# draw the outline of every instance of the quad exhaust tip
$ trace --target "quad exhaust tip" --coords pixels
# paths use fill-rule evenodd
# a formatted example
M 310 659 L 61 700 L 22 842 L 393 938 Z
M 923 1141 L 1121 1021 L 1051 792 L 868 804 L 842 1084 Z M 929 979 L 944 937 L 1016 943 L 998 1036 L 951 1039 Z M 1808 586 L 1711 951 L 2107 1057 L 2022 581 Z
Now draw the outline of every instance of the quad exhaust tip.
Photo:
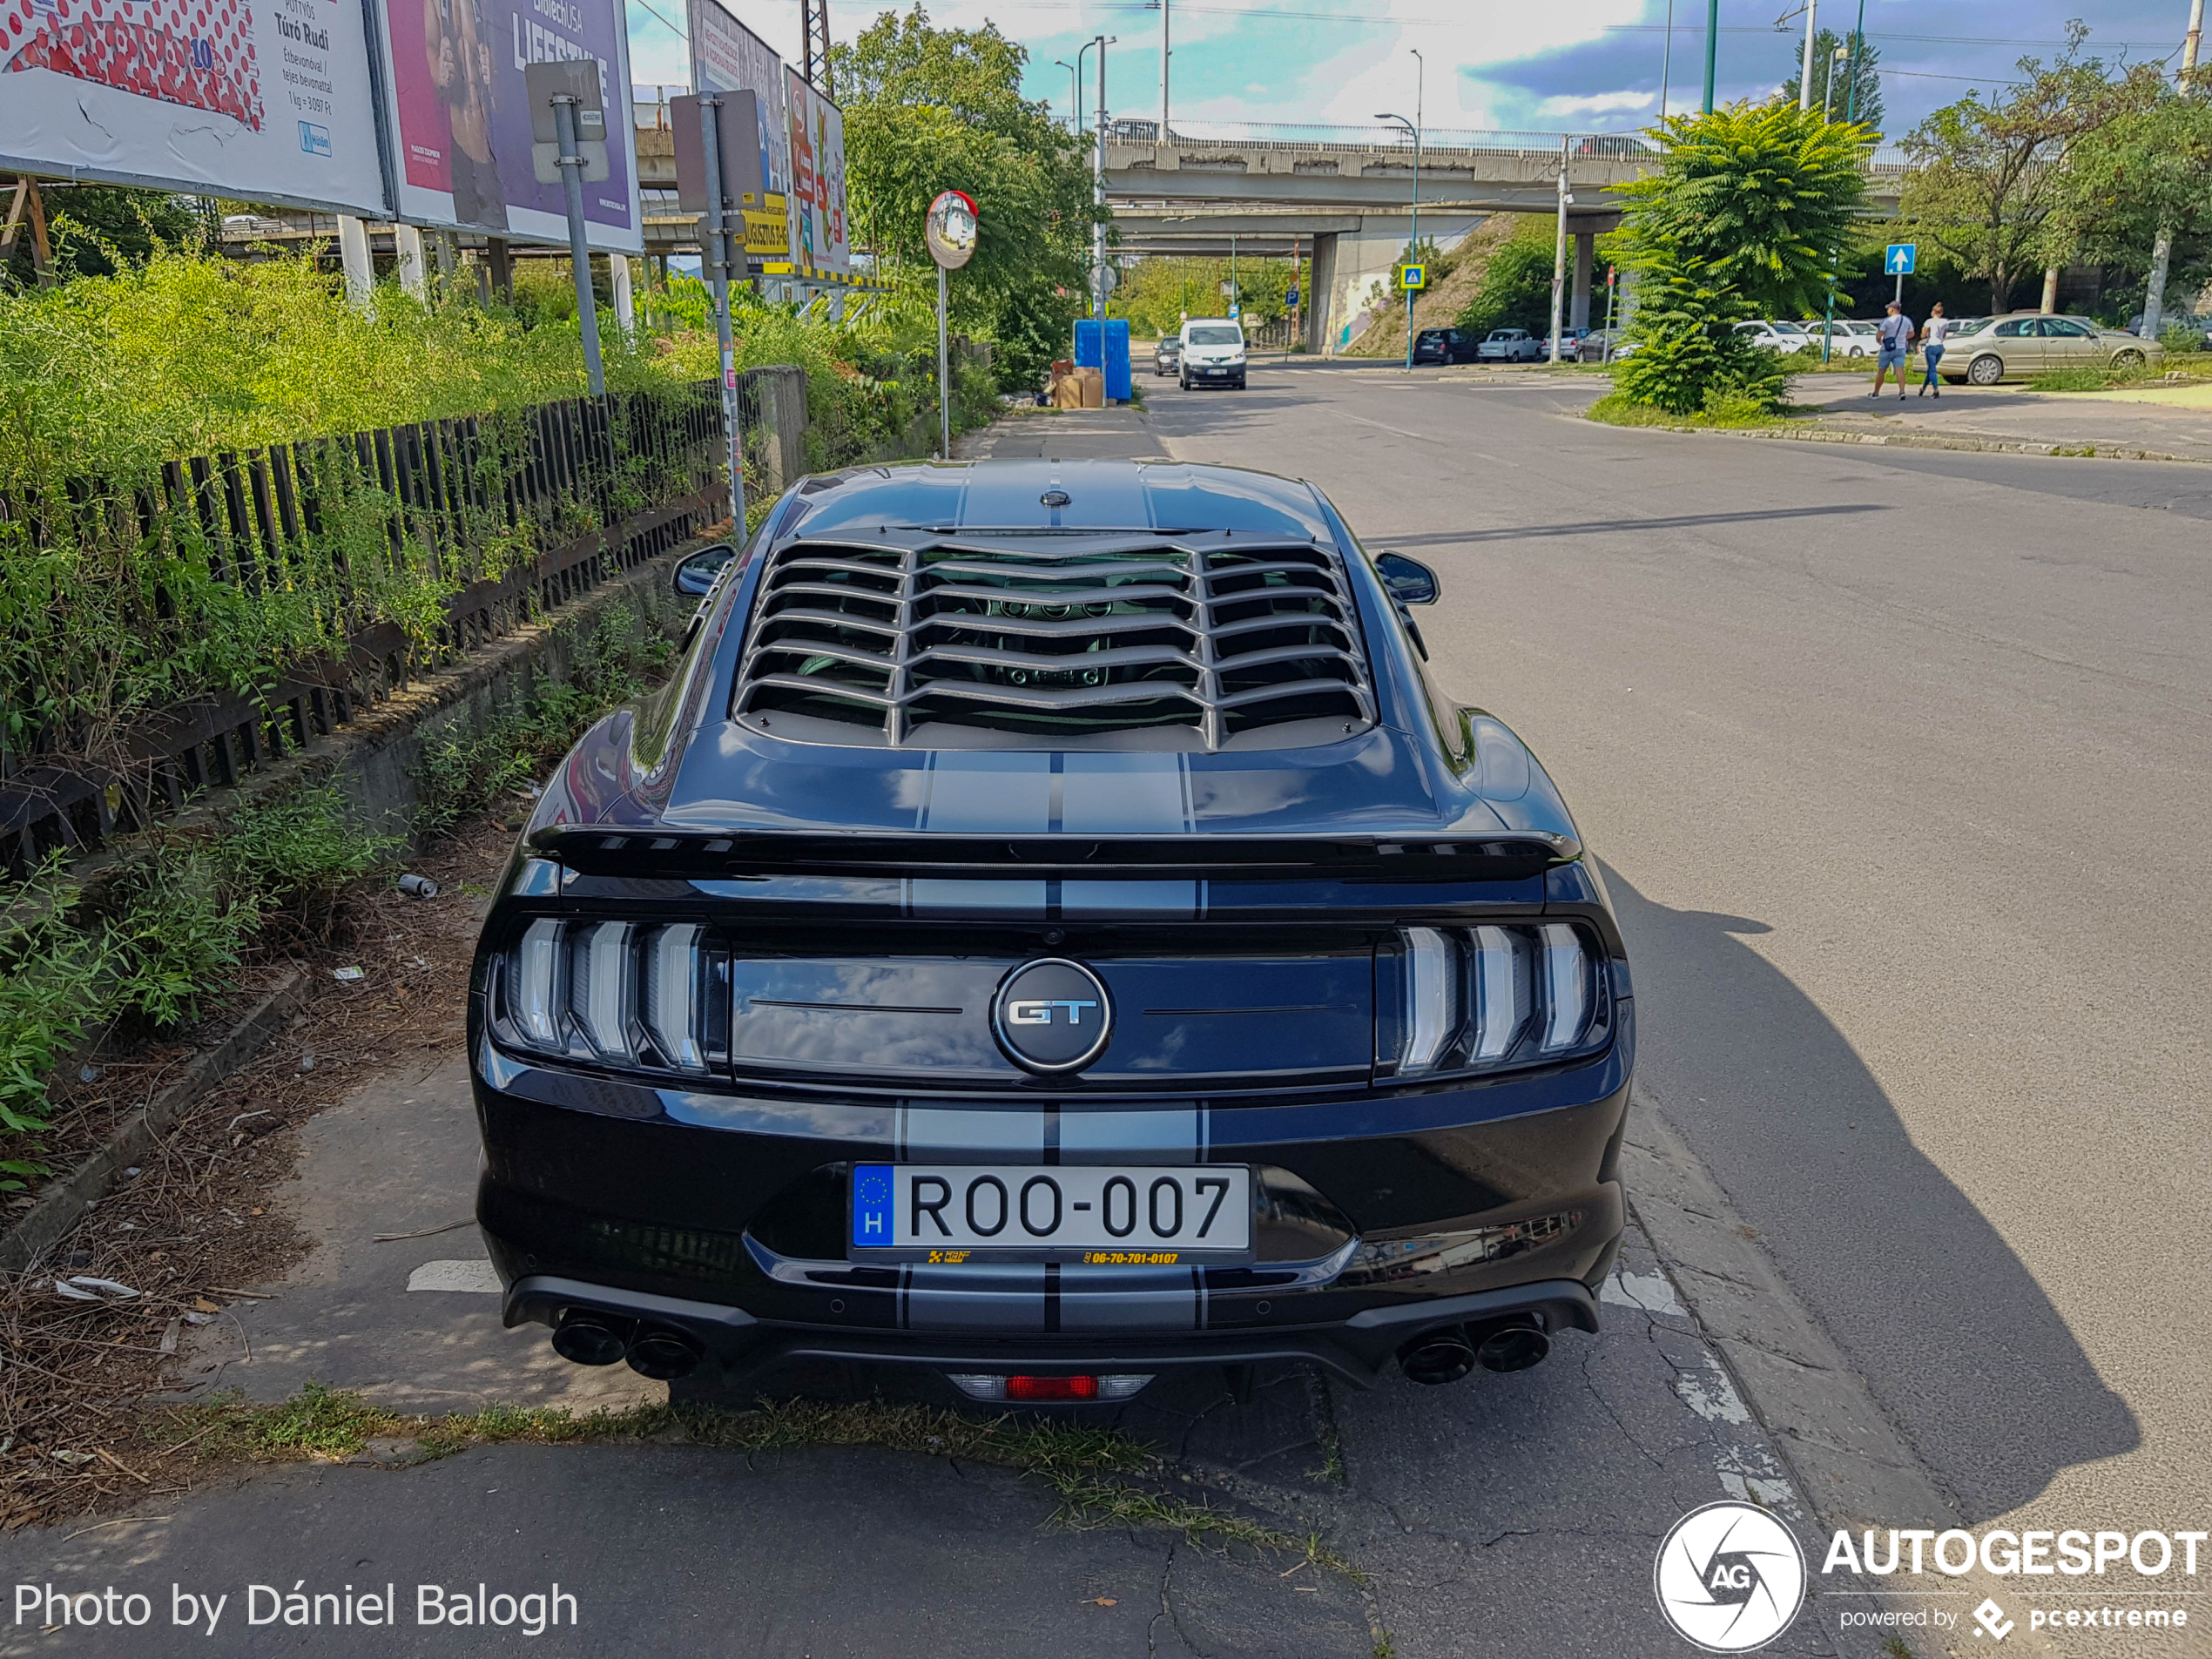
M 638 1325 L 636 1321 L 589 1309 L 571 1309 L 563 1313 L 550 1338 L 555 1350 L 564 1358 L 580 1365 L 603 1366 L 625 1360 L 637 1373 L 657 1380 L 673 1380 L 687 1375 L 700 1365 L 704 1352 L 696 1339 L 671 1327 Z
M 1541 1362 L 1549 1353 L 1550 1339 L 1539 1316 L 1526 1313 L 1468 1325 L 1445 1326 L 1423 1333 L 1406 1344 L 1399 1353 L 1401 1370 L 1409 1380 L 1425 1386 L 1440 1386 L 1465 1379 L 1478 1365 L 1496 1373 L 1526 1370 Z

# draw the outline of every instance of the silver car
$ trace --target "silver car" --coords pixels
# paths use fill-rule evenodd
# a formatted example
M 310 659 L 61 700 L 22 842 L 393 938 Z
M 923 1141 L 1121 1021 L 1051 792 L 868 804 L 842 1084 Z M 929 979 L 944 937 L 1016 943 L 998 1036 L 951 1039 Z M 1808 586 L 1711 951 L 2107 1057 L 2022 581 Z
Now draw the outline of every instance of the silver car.
M 1525 328 L 1500 328 L 1491 332 L 1477 347 L 1477 359 L 1482 361 L 1536 361 L 1542 354 L 1541 343 Z
M 1946 341 L 1939 372 L 1946 382 L 1989 386 L 2056 368 L 2138 367 L 2157 360 L 2163 353 L 2160 345 L 2081 317 L 2040 314 L 2027 311 L 1979 320 L 1953 330 Z

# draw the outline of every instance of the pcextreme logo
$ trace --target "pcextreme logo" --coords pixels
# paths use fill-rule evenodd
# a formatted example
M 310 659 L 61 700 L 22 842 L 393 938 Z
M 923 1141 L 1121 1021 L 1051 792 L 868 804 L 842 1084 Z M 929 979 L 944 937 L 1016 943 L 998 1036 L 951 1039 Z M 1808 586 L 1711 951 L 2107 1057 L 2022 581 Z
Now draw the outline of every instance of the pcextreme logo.
M 1794 1535 L 1776 1515 L 1750 1505 L 1723 1501 L 1704 1506 L 1680 1520 L 1662 1541 L 1654 1565 L 1654 1590 L 1662 1615 L 1681 1637 L 1709 1653 L 1743 1653 L 1764 1647 L 1786 1630 L 1803 1606 L 1807 1576 L 1804 1557 Z

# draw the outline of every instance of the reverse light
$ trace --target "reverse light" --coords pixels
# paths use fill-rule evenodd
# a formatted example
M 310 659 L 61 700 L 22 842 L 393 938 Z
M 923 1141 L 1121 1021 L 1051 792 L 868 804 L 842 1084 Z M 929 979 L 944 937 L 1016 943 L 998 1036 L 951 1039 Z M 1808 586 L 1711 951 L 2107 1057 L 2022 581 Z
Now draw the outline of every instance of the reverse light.
M 1599 953 L 1589 935 L 1572 923 L 1547 923 L 1529 926 L 1484 925 L 1467 928 L 1408 927 L 1402 931 L 1403 1033 L 1396 1069 L 1399 1076 L 1494 1066 L 1570 1053 L 1602 1035 L 1606 1019 Z

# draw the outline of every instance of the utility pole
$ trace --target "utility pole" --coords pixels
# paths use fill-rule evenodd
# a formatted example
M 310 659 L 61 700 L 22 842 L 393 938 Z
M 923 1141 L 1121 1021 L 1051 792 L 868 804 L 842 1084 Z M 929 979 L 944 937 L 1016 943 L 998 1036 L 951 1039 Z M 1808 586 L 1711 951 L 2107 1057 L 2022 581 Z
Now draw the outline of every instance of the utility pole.
M 1671 63 L 1671 40 L 1674 0 L 1668 0 L 1664 44 L 1662 51 L 1662 81 L 1661 121 L 1662 125 L 1667 118 Z
M 1857 55 L 1862 45 L 1865 0 L 1859 0 L 1857 22 L 1850 42 L 1846 69 L 1848 83 L 1846 124 L 1855 124 L 1857 84 Z M 1822 360 L 1824 365 L 1830 361 L 1832 349 L 1832 330 L 1837 272 L 1835 267 L 1840 258 L 1840 245 L 1831 249 L 1831 271 L 1828 286 L 1822 344 Z
M 1807 24 L 1801 70 L 1800 111 L 1807 111 L 1810 108 L 1811 72 L 1815 39 L 1815 22 L 1817 16 L 1817 0 L 1807 0 L 1806 9 Z
M 1705 64 L 1703 106 L 1703 113 L 1709 116 L 1714 111 L 1719 0 L 1709 0 L 1709 12 L 1705 46 Z
M 1569 137 L 1562 135 L 1557 186 L 1556 234 L 1554 270 L 1552 285 L 1549 346 L 1549 361 L 1554 365 L 1560 363 L 1560 346 L 1563 320 L 1562 308 L 1566 278 L 1567 210 L 1569 202 L 1568 180 Z
M 803 78 L 826 98 L 833 97 L 829 65 L 830 41 L 826 0 L 801 0 L 803 36 Z
M 1100 36 L 1092 40 L 1098 51 L 1096 111 L 1096 142 L 1094 192 L 1095 219 L 1093 234 L 1093 262 L 1095 294 L 1093 316 L 1103 322 L 1106 311 L 1106 275 L 1103 207 L 1105 201 L 1104 178 L 1108 116 L 1106 102 L 1106 47 L 1118 37 Z M 1102 335 L 1102 363 L 1103 350 Z
M 1171 0 L 1157 0 L 1162 15 L 1161 38 L 1161 87 L 1159 123 L 1156 141 L 1163 145 L 1170 141 L 1170 74 L 1171 53 L 1170 7 Z
M 2156 340 L 2162 327 L 2164 291 L 2170 266 L 2173 233 L 2169 225 L 2161 224 L 2155 238 L 2150 270 L 2148 278 L 2142 336 L 2145 340 Z M 2189 25 L 2182 45 L 2180 83 L 2185 94 L 2190 91 L 2189 81 L 2198 62 L 2203 21 L 2204 0 L 2192 0 Z

